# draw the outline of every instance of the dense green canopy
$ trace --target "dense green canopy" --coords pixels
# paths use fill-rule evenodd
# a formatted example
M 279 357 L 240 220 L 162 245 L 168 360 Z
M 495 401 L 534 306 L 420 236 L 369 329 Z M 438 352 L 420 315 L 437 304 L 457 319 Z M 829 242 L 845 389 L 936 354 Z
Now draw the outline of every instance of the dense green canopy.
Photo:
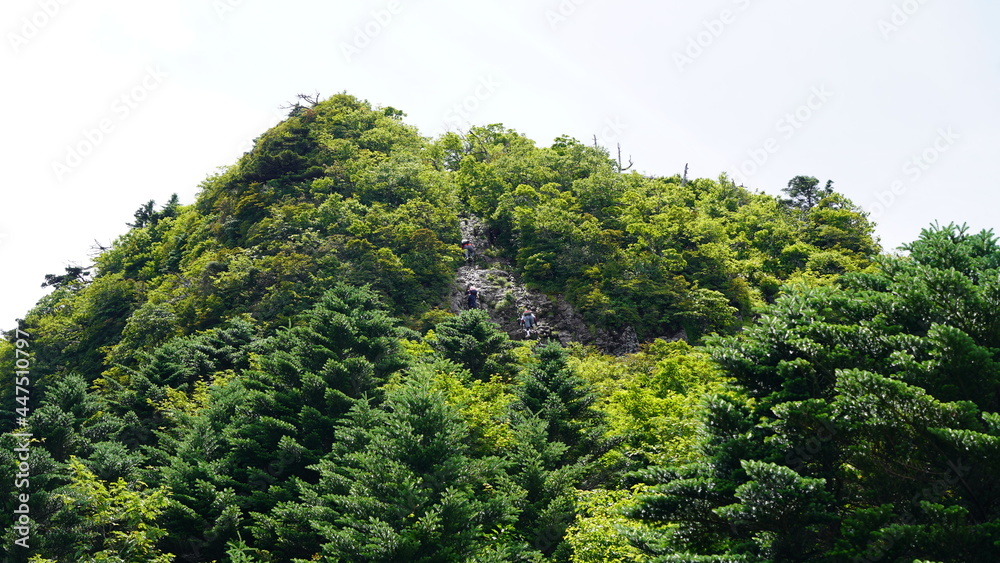
M 142 203 L 125 233 L 87 267 L 72 266 L 43 280 L 52 289 L 0 344 L 0 358 L 13 376 L 0 383 L 0 473 L 12 489 L 2 500 L 8 515 L 29 504 L 30 525 L 1 528 L 10 560 L 109 562 L 182 561 L 252 562 L 329 561 L 994 561 L 1000 548 L 998 509 L 1000 251 L 992 234 L 934 225 L 896 256 L 883 256 L 865 214 L 827 182 L 797 175 L 778 197 L 750 191 L 726 178 L 651 177 L 622 170 L 605 149 L 562 136 L 546 148 L 497 123 L 428 140 L 404 121 L 405 114 L 342 94 L 294 111 L 233 165 L 205 180 L 195 202 Z M 458 308 L 468 276 L 482 276 L 507 292 L 482 298 L 478 310 Z M 602 334 L 635 336 L 639 352 L 616 356 L 582 344 Z M 547 306 L 532 340 L 507 315 L 525 302 Z M 18 477 L 25 432 L 30 432 L 30 484 Z M 459 242 L 476 236 L 477 264 L 465 263 Z

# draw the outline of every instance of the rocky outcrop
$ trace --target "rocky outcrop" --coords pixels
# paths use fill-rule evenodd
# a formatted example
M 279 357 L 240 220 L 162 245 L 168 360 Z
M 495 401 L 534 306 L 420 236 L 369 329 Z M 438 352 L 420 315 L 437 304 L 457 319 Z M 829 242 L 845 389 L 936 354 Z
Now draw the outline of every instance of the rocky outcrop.
M 608 331 L 593 331 L 571 305 L 560 295 L 549 295 L 528 289 L 514 272 L 512 265 L 493 255 L 488 243 L 485 226 L 474 216 L 462 220 L 463 238 L 471 241 L 476 249 L 476 257 L 458 269 L 450 298 L 451 311 L 456 313 L 467 308 L 466 289 L 473 285 L 479 290 L 477 307 L 488 312 L 490 318 L 514 339 L 525 339 L 525 334 L 518 321 L 525 308 L 534 311 L 538 325 L 531 338 L 559 340 L 564 345 L 573 342 L 593 345 L 607 353 L 619 355 L 638 351 L 638 339 L 632 326 L 615 333 Z
M 491 318 L 495 322 L 514 339 L 522 339 L 526 337 L 519 323 L 520 314 L 526 309 L 531 309 L 535 314 L 538 325 L 531 338 L 555 339 L 564 344 L 572 342 L 593 343 L 594 337 L 580 315 L 560 296 L 551 296 L 529 290 L 521 284 L 516 275 L 508 270 L 495 267 L 480 267 L 476 265 L 468 265 L 459 268 L 451 297 L 451 310 L 456 313 L 467 308 L 466 289 L 474 285 L 479 291 L 477 307 L 487 311 Z
M 609 354 L 619 355 L 635 353 L 639 351 L 639 341 L 635 329 L 631 326 L 626 326 L 625 328 L 617 332 L 603 330 L 599 331 L 595 340 L 594 345 L 599 349 Z

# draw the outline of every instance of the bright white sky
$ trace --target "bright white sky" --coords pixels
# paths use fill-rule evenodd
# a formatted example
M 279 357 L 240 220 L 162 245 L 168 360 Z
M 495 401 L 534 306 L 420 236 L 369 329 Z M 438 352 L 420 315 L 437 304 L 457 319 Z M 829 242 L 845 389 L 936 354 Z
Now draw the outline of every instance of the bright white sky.
M 3 188 L 0 206 L 0 328 L 9 328 L 46 292 L 39 287 L 45 273 L 61 273 L 68 263 L 87 265 L 95 242 L 106 245 L 125 231 L 135 209 L 152 198 L 160 205 L 176 192 L 185 205 L 193 202 L 200 181 L 247 150 L 252 139 L 277 122 L 297 93 L 350 93 L 378 105 L 397 107 L 427 136 L 476 124 L 502 123 L 546 146 L 561 133 L 623 149 L 641 173 L 672 176 L 689 164 L 691 177 L 716 177 L 725 171 L 750 188 L 776 194 L 796 174 L 834 180 L 836 188 L 873 213 L 883 245 L 889 249 L 912 239 L 932 221 L 967 223 L 975 230 L 997 227 L 998 192 L 994 167 L 1000 142 L 1000 4 L 990 0 L 852 0 L 813 2 L 797 0 L 628 1 L 590 0 L 382 0 L 343 2 L 280 0 L 7 0 L 0 7 L 2 26 L 0 116 Z

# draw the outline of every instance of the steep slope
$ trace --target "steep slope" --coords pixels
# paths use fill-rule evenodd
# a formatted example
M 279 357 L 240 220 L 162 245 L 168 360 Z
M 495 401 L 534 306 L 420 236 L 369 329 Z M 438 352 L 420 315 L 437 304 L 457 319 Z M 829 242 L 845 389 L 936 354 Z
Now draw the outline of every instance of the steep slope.
M 537 339 L 554 339 L 564 344 L 579 342 L 586 344 L 594 343 L 594 336 L 580 315 L 560 295 L 548 296 L 536 290 L 528 289 L 514 271 L 510 261 L 497 256 L 497 249 L 491 245 L 485 235 L 486 226 L 478 217 L 471 215 L 461 219 L 462 240 L 469 240 L 477 250 L 475 260 L 465 262 L 456 272 L 456 282 L 450 295 L 450 310 L 455 313 L 467 309 L 466 289 L 474 285 L 479 291 L 479 307 L 487 311 L 491 319 L 514 339 L 524 339 L 525 334 L 518 321 L 523 311 L 527 309 L 534 311 L 539 325 L 532 338 Z
M 27 427 L 34 435 L 32 493 L 39 554 L 59 560 L 97 559 L 131 544 L 186 560 L 246 560 L 251 552 L 274 561 L 368 557 L 373 560 L 567 560 L 563 534 L 576 515 L 576 489 L 622 482 L 662 434 L 645 420 L 659 410 L 617 395 L 629 383 L 599 379 L 656 367 L 682 346 L 652 345 L 635 367 L 627 357 L 609 374 L 584 378 L 563 348 L 520 341 L 516 315 L 527 306 L 538 312 L 543 340 L 585 343 L 621 355 L 653 340 L 736 332 L 790 280 L 828 286 L 843 272 L 865 269 L 876 248 L 867 219 L 849 201 L 830 191 L 800 203 L 749 192 L 726 179 L 653 178 L 620 172 L 605 150 L 562 137 L 545 149 L 497 124 L 429 141 L 403 122 L 403 113 L 341 94 L 309 107 L 298 107 L 236 163 L 204 182 L 195 204 L 142 205 L 128 231 L 96 259 L 95 275 L 51 276 L 53 291 L 27 314 L 20 329 L 31 335 L 32 413 L 20 414 L 13 380 L 1 382 L 3 430 Z M 684 371 L 663 376 L 649 404 L 673 401 L 677 416 L 688 415 L 685 439 L 695 434 L 694 402 L 674 401 L 688 387 Z M 465 288 L 470 282 L 481 288 L 483 313 L 462 313 Z M 0 345 L 0 357 L 11 366 L 24 354 L 14 335 Z M 481 252 L 476 264 L 462 264 L 461 237 L 475 239 Z M 14 482 L 13 444 L 5 453 L 5 482 Z M 111 522 L 118 510 L 137 510 L 143 517 Z M 795 193 L 816 188 L 815 178 L 798 179 Z M 719 375 L 699 366 L 698 377 L 707 386 Z M 117 490 L 104 505 L 86 495 Z M 608 413 L 618 416 L 614 432 L 605 423 Z M 595 355 L 595 366 L 616 361 Z

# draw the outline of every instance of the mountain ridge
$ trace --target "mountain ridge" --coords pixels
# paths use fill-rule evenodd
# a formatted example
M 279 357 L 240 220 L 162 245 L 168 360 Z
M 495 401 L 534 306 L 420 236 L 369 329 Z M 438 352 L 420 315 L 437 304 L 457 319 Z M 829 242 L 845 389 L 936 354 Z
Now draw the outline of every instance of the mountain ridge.
M 621 169 L 604 148 L 561 136 L 545 147 L 497 123 L 427 140 L 399 112 L 341 94 L 294 110 L 231 166 L 206 179 L 194 203 L 142 204 L 125 234 L 95 258 L 95 269 L 47 276 L 52 292 L 25 316 L 17 334 L 0 343 L 0 358 L 14 366 L 26 346 L 31 353 L 31 412 L 18 413 L 18 386 L 3 382 L 4 476 L 13 483 L 19 418 L 39 440 L 32 445 L 32 539 L 44 561 L 419 561 L 808 560 L 795 546 L 804 544 L 827 560 L 858 556 L 895 528 L 894 517 L 969 445 L 990 453 L 995 435 L 996 400 L 967 391 L 995 385 L 996 336 L 990 314 L 998 256 L 995 237 L 953 225 L 928 228 L 906 256 L 882 256 L 866 214 L 826 182 L 796 175 L 778 198 L 748 191 L 726 178 L 648 177 Z M 994 516 L 951 479 L 942 495 L 923 498 L 951 516 L 915 516 L 925 528 L 906 531 L 925 543 L 896 551 L 944 561 L 940 550 L 921 546 L 938 536 L 970 539 L 960 558 L 988 552 Z M 978 455 L 963 477 L 990 498 L 990 457 Z M 527 340 L 516 319 L 527 306 L 537 312 L 540 330 Z M 478 311 L 466 310 L 466 286 L 480 288 Z M 461 240 L 473 240 L 479 253 L 470 264 L 462 255 Z M 891 397 L 894 410 L 881 411 L 872 397 Z M 893 432 L 906 434 L 911 452 L 898 449 Z M 883 468 L 889 466 L 909 479 L 898 483 Z

